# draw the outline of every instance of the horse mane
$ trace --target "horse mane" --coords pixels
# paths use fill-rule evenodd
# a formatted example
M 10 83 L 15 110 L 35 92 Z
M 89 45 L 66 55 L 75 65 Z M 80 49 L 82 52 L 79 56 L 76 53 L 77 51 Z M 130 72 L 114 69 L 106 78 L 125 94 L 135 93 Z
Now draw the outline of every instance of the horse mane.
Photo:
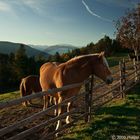
M 105 56 L 99 53 L 95 53 L 95 54 L 80 55 L 80 56 L 77 56 L 69 60 L 67 62 L 64 63 L 64 65 L 70 65 L 76 62 L 78 62 L 76 64 L 80 64 L 82 62 L 83 63 L 83 61 L 80 61 L 80 60 L 83 60 L 85 58 L 93 57 L 93 56 L 100 56 L 101 55 L 102 56 L 102 60 L 103 60 L 104 65 L 106 65 L 109 68 L 109 65 L 105 57 L 104 57 Z M 86 59 L 85 59 L 86 62 Z M 79 63 L 78 63 L 79 62 Z
M 87 58 L 93 56 L 98 56 L 99 54 L 97 52 L 96 54 L 92 54 L 84 55 L 77 56 L 67 61 L 66 64 L 70 64 L 75 62 L 76 61 L 81 60 L 83 58 Z

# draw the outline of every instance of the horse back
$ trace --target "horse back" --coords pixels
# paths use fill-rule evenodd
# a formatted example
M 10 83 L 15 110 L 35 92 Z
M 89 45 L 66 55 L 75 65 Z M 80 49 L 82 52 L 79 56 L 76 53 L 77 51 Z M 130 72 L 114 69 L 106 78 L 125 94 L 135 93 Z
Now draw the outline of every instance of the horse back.
M 26 77 L 21 80 L 20 87 L 20 92 L 21 96 L 24 96 L 29 95 L 33 92 L 37 92 L 41 91 L 41 88 L 39 80 L 39 76 L 35 75 L 30 75 Z
M 47 90 L 51 88 L 56 88 L 55 81 L 54 80 L 54 76 L 56 72 L 59 67 L 57 66 L 61 63 L 55 62 L 49 62 L 44 64 L 43 64 L 40 69 L 40 82 L 42 89 L 43 90 Z

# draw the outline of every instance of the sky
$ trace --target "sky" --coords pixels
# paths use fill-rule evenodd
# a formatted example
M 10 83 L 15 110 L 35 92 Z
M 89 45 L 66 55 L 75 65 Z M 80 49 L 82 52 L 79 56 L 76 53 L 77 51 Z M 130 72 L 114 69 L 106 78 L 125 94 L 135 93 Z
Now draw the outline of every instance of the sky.
M 0 41 L 8 41 L 28 44 L 41 45 L 69 44 L 77 46 L 85 46 L 91 42 L 96 43 L 100 39 L 107 35 L 111 38 L 115 38 L 114 31 L 115 33 L 115 25 L 114 21 L 121 17 L 125 15 L 125 11 L 129 8 L 131 9 L 136 7 L 137 4 L 140 0 L 0 0 Z

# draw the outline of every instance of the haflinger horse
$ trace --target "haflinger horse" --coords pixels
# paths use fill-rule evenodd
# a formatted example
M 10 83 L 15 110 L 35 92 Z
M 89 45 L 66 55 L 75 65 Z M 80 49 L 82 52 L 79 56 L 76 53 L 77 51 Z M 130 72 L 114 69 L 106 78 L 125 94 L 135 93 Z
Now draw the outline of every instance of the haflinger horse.
M 39 80 L 39 76 L 35 75 L 30 75 L 24 78 L 22 78 L 20 85 L 20 96 L 23 97 L 28 95 L 32 95 L 30 94 L 38 92 L 42 91 L 42 90 Z M 31 104 L 31 101 L 26 101 L 22 103 L 24 106 L 29 106 L 27 105 Z
M 50 62 L 43 64 L 40 69 L 40 83 L 43 91 L 47 91 L 48 89 L 57 88 L 63 87 L 63 86 L 71 84 L 83 82 L 85 80 L 92 74 L 93 74 L 100 78 L 108 84 L 111 84 L 113 81 L 109 67 L 109 66 L 105 57 L 104 56 L 104 52 L 102 52 L 98 54 L 94 54 L 84 55 L 73 58 L 70 60 L 64 63 L 59 64 L 61 65 L 56 65 Z M 79 85 L 79 87 L 60 92 L 53 94 L 57 101 L 57 103 L 60 103 L 65 99 L 75 95 L 78 94 L 79 91 L 81 87 Z M 58 108 L 58 117 L 63 111 L 60 105 Z M 67 105 L 67 112 L 71 111 L 70 110 L 71 103 L 70 101 Z M 60 127 L 61 123 L 60 119 L 57 123 L 56 130 Z M 70 121 L 70 116 L 67 116 L 66 119 L 66 120 L 67 125 Z M 47 107 L 47 104 L 44 104 L 44 109 L 48 108 Z M 47 101 L 47 96 L 46 99 Z

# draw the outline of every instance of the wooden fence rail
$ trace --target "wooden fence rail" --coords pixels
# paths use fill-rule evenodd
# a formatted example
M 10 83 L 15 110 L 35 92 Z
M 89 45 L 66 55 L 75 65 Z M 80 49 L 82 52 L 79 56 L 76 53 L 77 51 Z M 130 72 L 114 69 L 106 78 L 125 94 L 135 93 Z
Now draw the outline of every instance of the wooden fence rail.
M 51 90 L 35 93 L 37 94 L 28 95 L 21 98 L 16 99 L 8 101 L 2 102 L 0 104 L 0 109 L 13 106 L 13 105 L 17 105 L 20 104 L 25 101 L 37 98 L 39 98 L 48 94 L 54 94 L 58 92 L 63 91 L 74 88 L 78 87 L 89 82 L 88 80 L 85 81 L 81 83 L 78 83 L 70 85 L 65 86 L 61 88 L 49 89 Z
M 40 112 L 36 113 L 33 115 L 27 118 L 17 122 L 7 127 L 0 129 L 0 136 L 1 136 L 14 130 L 17 129 L 17 128 L 25 125 L 32 121 L 36 120 L 35 119 L 40 117 L 46 114 L 51 110 L 55 109 L 57 106 L 61 104 L 62 105 L 70 101 L 74 101 L 75 100 L 81 96 L 85 95 L 87 93 L 83 92 L 85 93 L 81 93 L 75 96 L 71 96 L 73 97 L 67 99 L 63 101 L 62 102 L 62 103 L 55 105 L 54 105 L 50 107 L 45 110 L 43 110 Z
M 61 88 L 49 90 L 44 92 L 41 92 L 21 98 L 9 101 L 4 102 L 0 102 L 0 109 L 3 109 L 7 107 L 11 107 L 11 106 L 20 104 L 25 101 L 41 97 L 48 94 L 53 94 L 57 92 L 66 90 L 84 85 L 85 89 L 85 91 L 62 101 L 62 103 L 55 105 L 52 106 L 43 111 L 43 110 L 28 117 L 1 129 L 0 130 L 0 138 L 1 138 L 7 134 L 19 128 L 23 127 L 36 119 L 37 119 L 45 115 L 50 111 L 56 109 L 59 105 L 63 105 L 69 102 L 70 101 L 76 102 L 78 99 L 82 97 L 84 101 L 84 110 L 80 111 L 80 108 L 73 109 L 69 112 L 65 112 L 59 116 L 55 116 L 51 118 L 40 123 L 33 127 L 23 131 L 17 134 L 7 138 L 5 139 L 12 140 L 17 140 L 24 139 L 30 135 L 31 134 L 38 131 L 44 127 L 48 125 L 52 125 L 57 121 L 64 118 L 69 115 L 77 114 L 77 118 L 73 118 L 73 120 L 68 124 L 63 125 L 60 129 L 54 131 L 49 133 L 42 137 L 42 140 L 46 138 L 47 137 L 51 137 L 55 135 L 56 133 L 64 131 L 67 128 L 71 126 L 81 118 L 85 117 L 85 122 L 90 122 L 91 118 L 92 111 L 94 111 L 103 105 L 120 96 L 125 99 L 126 90 L 127 91 L 140 81 L 140 63 L 135 61 L 135 60 L 130 64 L 124 60 L 119 63 L 119 70 L 115 71 L 116 73 L 120 72 L 119 77 L 115 77 L 114 80 L 115 81 L 112 85 L 111 89 L 108 90 L 103 93 L 100 93 L 99 97 L 93 98 L 94 92 L 97 89 L 101 88 L 106 84 L 102 83 L 99 85 L 94 86 L 94 79 L 93 75 L 87 80 L 82 83 L 78 83 L 70 85 L 65 86 Z M 99 101 L 100 99 L 105 98 L 110 95 L 112 96 L 103 102 L 94 105 L 94 103 Z M 115 94 L 112 93 L 115 92 Z

